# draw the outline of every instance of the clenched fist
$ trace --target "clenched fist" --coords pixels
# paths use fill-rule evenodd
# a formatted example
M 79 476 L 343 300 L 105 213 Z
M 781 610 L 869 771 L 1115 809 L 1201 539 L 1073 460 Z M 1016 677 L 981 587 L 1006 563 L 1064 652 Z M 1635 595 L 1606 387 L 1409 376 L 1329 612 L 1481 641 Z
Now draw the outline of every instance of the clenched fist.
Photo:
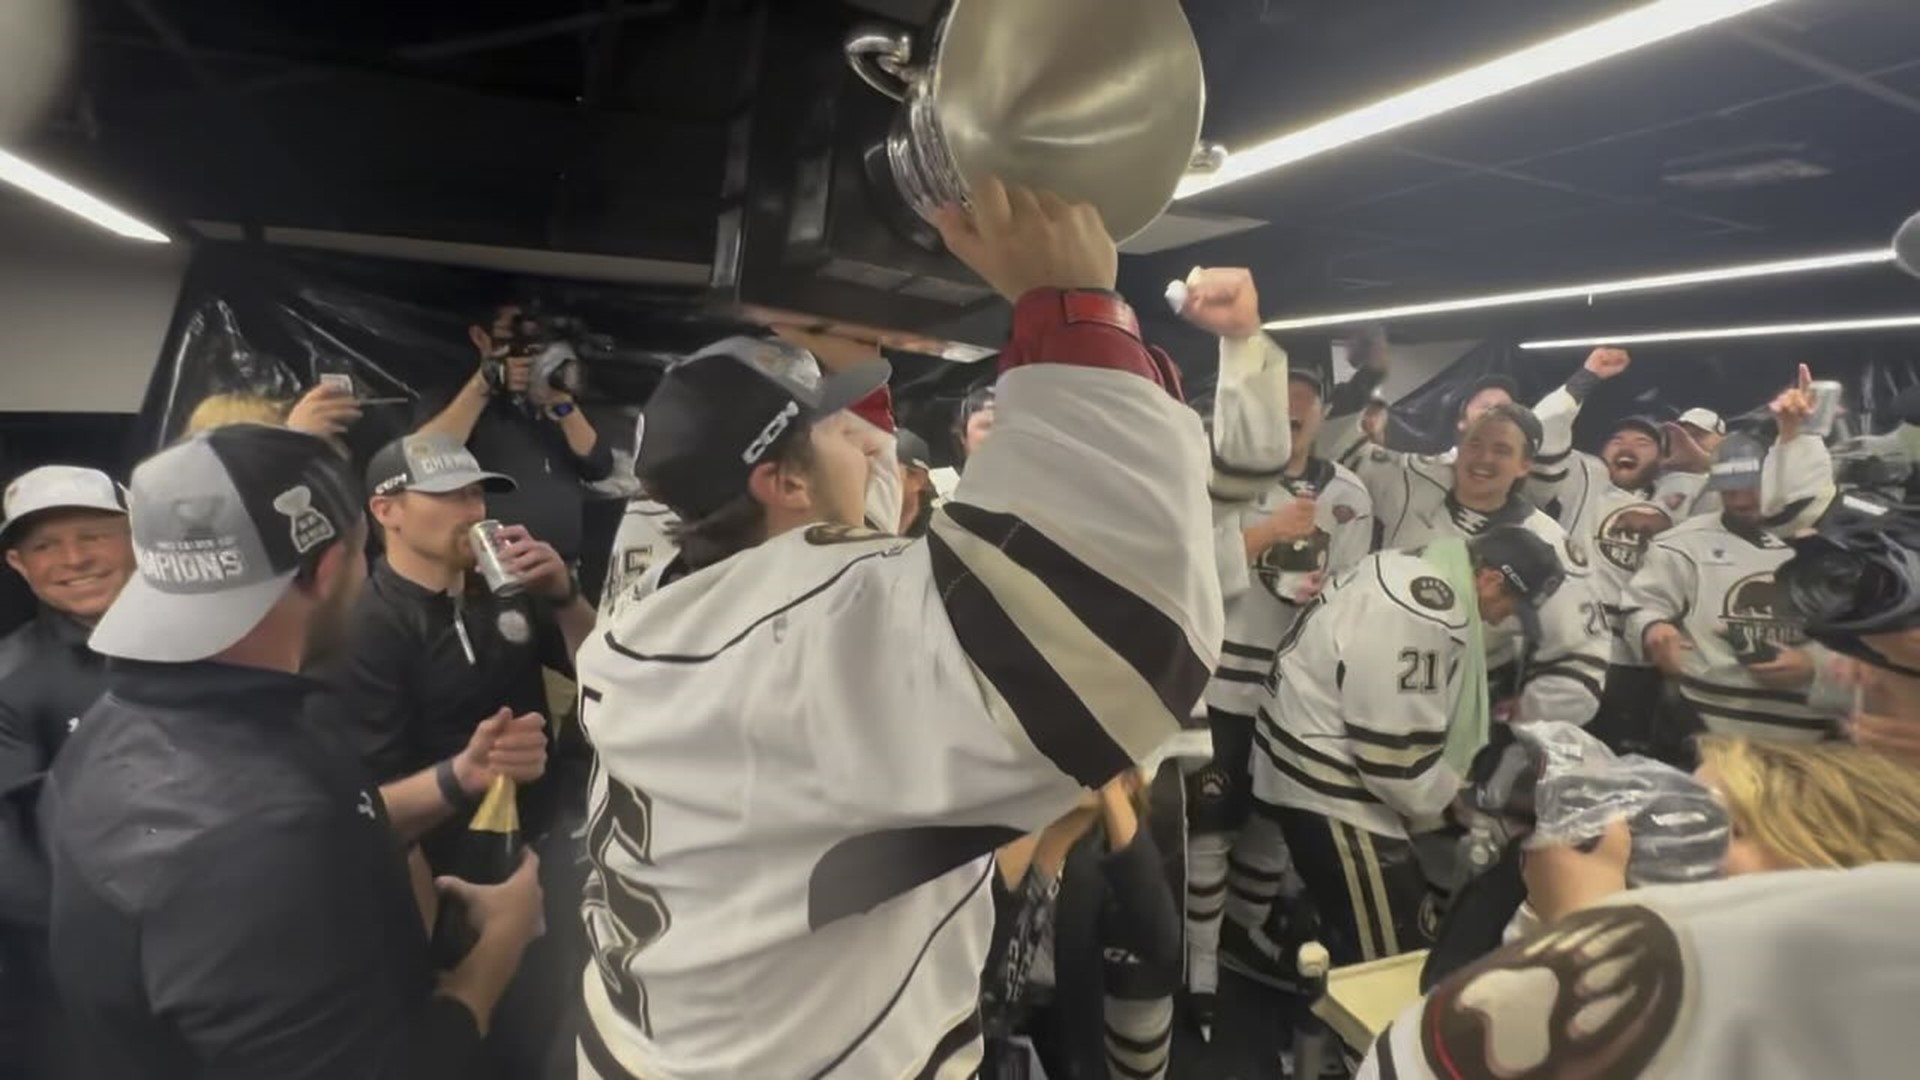
M 1608 379 L 1622 373 L 1630 366 L 1631 360 L 1627 351 L 1617 348 L 1603 347 L 1592 351 L 1584 364 L 1584 369 L 1602 379 Z
M 1005 298 L 1016 304 L 1027 292 L 1040 288 L 1113 290 L 1117 274 L 1117 248 L 1096 208 L 1086 203 L 1069 203 L 1056 194 L 1003 183 L 998 177 L 988 177 L 973 185 L 972 214 L 957 206 L 942 207 L 934 222 L 949 250 Z
M 1238 340 L 1252 337 L 1261 330 L 1258 293 L 1250 271 L 1244 268 L 1203 268 L 1195 267 L 1185 280 L 1186 296 L 1179 315 L 1189 323 L 1218 337 Z

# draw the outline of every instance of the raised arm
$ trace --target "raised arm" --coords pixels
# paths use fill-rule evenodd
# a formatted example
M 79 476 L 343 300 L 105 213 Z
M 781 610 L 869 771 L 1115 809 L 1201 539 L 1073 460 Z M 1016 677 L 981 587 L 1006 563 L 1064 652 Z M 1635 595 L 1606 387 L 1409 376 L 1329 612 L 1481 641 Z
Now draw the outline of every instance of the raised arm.
M 1778 536 L 1790 537 L 1811 528 L 1826 511 L 1838 492 L 1831 454 L 1820 436 L 1802 430 L 1818 404 L 1809 367 L 1803 364 L 1798 369 L 1796 384 L 1776 397 L 1769 407 L 1778 425 L 1778 437 L 1762 465 L 1761 508 L 1763 525 Z
M 1181 317 L 1219 339 L 1219 366 L 1212 413 L 1213 463 L 1213 495 L 1223 502 L 1241 503 L 1255 500 L 1281 479 L 1292 452 L 1288 391 L 1288 356 L 1261 330 L 1257 289 L 1249 271 L 1243 268 L 1197 268 L 1187 277 Z
M 1590 353 L 1582 368 L 1574 373 L 1564 385 L 1547 394 L 1532 409 L 1542 428 L 1542 443 L 1535 457 L 1531 477 L 1523 492 L 1537 506 L 1544 508 L 1558 501 L 1564 505 L 1570 502 L 1565 496 L 1570 486 L 1593 481 L 1583 473 L 1599 464 L 1576 454 L 1573 448 L 1573 427 L 1585 400 L 1601 382 L 1619 375 L 1630 366 L 1630 355 L 1621 349 L 1599 348 Z

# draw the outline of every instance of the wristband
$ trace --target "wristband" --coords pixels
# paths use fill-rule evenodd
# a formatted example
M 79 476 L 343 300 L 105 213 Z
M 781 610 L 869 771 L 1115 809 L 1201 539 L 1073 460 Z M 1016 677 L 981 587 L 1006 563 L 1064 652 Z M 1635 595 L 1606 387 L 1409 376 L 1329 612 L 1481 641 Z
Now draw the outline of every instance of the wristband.
M 560 420 L 573 413 L 577 409 L 572 401 L 560 401 L 549 406 L 547 410 L 549 416 L 555 420 Z
M 1582 368 L 1569 377 L 1564 387 L 1568 394 L 1578 403 L 1582 403 L 1585 399 L 1602 381 L 1601 376 Z
M 463 790 L 458 781 L 452 757 L 439 762 L 435 769 L 435 778 L 442 798 L 452 808 L 457 811 L 465 811 L 475 806 L 478 801 Z

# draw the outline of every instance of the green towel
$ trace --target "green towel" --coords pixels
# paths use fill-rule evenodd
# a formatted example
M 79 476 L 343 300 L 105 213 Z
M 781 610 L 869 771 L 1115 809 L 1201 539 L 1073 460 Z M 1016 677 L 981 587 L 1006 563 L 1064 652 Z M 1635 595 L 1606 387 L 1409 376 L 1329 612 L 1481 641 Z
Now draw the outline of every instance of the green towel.
M 1464 539 L 1448 538 L 1429 543 L 1421 553 L 1423 559 L 1437 570 L 1457 596 L 1464 599 L 1467 624 L 1466 647 L 1461 658 L 1458 691 L 1452 705 L 1443 758 L 1461 777 L 1466 775 L 1475 756 L 1488 741 L 1490 708 L 1483 626 L 1480 614 L 1471 559 Z

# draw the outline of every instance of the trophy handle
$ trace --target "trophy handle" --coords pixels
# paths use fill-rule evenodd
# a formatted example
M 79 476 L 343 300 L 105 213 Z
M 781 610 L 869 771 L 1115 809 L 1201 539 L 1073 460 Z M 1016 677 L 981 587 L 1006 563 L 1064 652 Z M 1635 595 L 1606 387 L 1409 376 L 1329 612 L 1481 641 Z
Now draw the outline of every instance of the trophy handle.
M 1226 162 L 1229 152 L 1225 146 L 1217 143 L 1201 142 L 1196 148 L 1190 160 L 1187 172 L 1195 174 L 1208 174 L 1218 171 Z
M 844 44 L 844 53 L 853 72 L 875 90 L 897 101 L 906 101 L 912 86 L 919 76 L 910 65 L 913 43 L 911 34 L 905 31 L 893 31 L 875 27 L 863 27 L 851 32 Z

